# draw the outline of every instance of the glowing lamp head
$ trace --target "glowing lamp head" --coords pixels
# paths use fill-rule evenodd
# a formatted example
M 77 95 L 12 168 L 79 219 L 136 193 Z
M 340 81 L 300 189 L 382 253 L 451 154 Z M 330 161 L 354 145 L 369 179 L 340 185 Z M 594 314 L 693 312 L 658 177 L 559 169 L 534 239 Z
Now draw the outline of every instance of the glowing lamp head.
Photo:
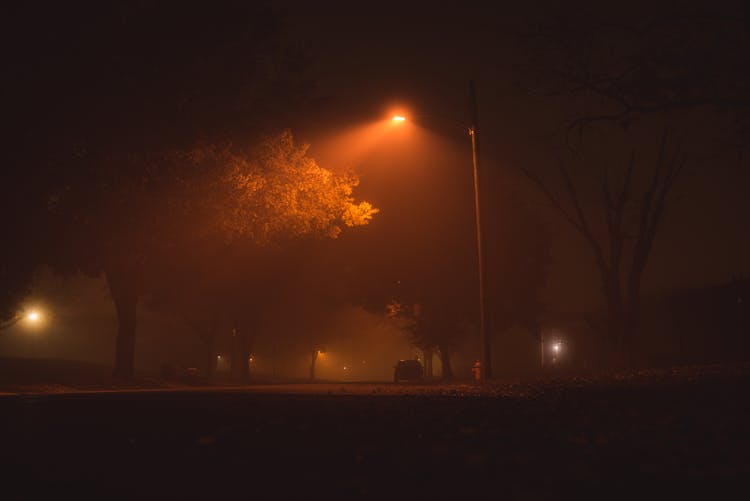
M 33 311 L 29 313 L 28 312 L 27 319 L 32 322 L 36 322 L 40 320 L 40 315 L 37 311 Z
M 401 115 L 396 115 L 392 117 L 392 122 L 396 123 L 400 123 L 406 121 L 406 117 Z
M 553 347 L 553 348 L 555 352 L 559 352 L 560 350 L 560 343 L 555 343 Z

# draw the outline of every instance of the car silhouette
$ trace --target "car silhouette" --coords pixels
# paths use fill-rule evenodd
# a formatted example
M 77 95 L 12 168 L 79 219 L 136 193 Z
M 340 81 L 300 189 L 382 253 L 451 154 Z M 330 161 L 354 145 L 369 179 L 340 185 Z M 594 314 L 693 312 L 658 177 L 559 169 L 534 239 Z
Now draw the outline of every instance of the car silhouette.
M 417 360 L 400 360 L 395 367 L 393 380 L 396 384 L 400 381 L 421 381 L 424 375 L 424 371 L 421 363 Z

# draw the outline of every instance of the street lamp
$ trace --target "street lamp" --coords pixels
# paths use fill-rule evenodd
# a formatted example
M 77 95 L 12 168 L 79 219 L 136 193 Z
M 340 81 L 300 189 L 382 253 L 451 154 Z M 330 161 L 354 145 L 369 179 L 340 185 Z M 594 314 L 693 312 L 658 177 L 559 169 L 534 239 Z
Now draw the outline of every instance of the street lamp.
M 36 309 L 32 309 L 25 313 L 19 312 L 7 321 L 0 323 L 0 331 L 11 327 L 21 322 L 29 327 L 36 326 L 41 326 L 44 319 L 44 317 L 40 311 Z
M 554 353 L 553 362 L 555 364 L 557 363 L 559 358 L 562 346 L 561 347 L 561 343 L 559 340 L 554 342 L 553 349 Z
M 476 103 L 475 92 L 473 82 L 470 82 L 470 90 L 472 125 L 466 125 L 451 119 L 429 115 L 417 115 L 423 117 L 431 117 L 444 119 L 459 124 L 467 131 L 471 141 L 473 170 L 476 235 L 478 266 L 479 324 L 481 344 L 481 362 L 480 379 L 484 381 L 492 377 L 491 340 L 487 332 L 485 304 L 484 279 L 480 207 L 478 141 Z M 394 124 L 403 123 L 407 118 L 402 115 L 393 115 L 392 120 Z

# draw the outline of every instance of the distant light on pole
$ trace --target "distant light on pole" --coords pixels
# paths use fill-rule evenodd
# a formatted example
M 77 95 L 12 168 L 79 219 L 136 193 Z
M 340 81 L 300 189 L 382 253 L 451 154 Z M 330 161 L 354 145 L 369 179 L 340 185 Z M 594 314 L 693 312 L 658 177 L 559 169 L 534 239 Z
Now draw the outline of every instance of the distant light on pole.
M 552 347 L 552 349 L 554 353 L 553 360 L 552 359 L 553 364 L 556 364 L 559 360 L 562 348 L 562 344 L 561 341 L 555 341 Z

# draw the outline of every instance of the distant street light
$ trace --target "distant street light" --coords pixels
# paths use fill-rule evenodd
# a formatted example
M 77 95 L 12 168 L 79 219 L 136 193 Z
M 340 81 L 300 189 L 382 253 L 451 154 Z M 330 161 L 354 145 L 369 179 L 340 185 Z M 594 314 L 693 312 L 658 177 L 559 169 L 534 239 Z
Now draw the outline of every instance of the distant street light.
M 558 360 L 562 347 L 562 343 L 559 341 L 555 341 L 555 342 L 552 347 L 552 348 L 554 352 L 553 360 L 553 364 L 557 364 Z
M 309 373 L 309 380 L 314 382 L 315 378 L 315 371 L 316 363 L 319 357 L 325 355 L 326 352 L 325 348 L 317 348 L 313 347 L 311 354 L 311 359 Z
M 416 116 L 439 118 L 460 124 L 468 133 L 471 140 L 474 187 L 474 197 L 478 266 L 480 334 L 481 342 L 481 364 L 480 377 L 482 381 L 492 378 L 491 341 L 487 332 L 485 302 L 482 241 L 481 228 L 479 182 L 478 154 L 476 98 L 474 84 L 470 81 L 470 97 L 472 125 L 467 125 L 452 119 L 430 115 L 418 115 Z M 391 121 L 395 123 L 403 123 L 407 118 L 402 115 L 394 115 Z
M 25 324 L 30 327 L 33 326 L 37 327 L 41 325 L 44 318 L 41 312 L 35 308 L 25 313 L 19 312 L 14 316 L 5 322 L 0 323 L 0 331 L 12 327 L 22 321 L 21 325 Z

